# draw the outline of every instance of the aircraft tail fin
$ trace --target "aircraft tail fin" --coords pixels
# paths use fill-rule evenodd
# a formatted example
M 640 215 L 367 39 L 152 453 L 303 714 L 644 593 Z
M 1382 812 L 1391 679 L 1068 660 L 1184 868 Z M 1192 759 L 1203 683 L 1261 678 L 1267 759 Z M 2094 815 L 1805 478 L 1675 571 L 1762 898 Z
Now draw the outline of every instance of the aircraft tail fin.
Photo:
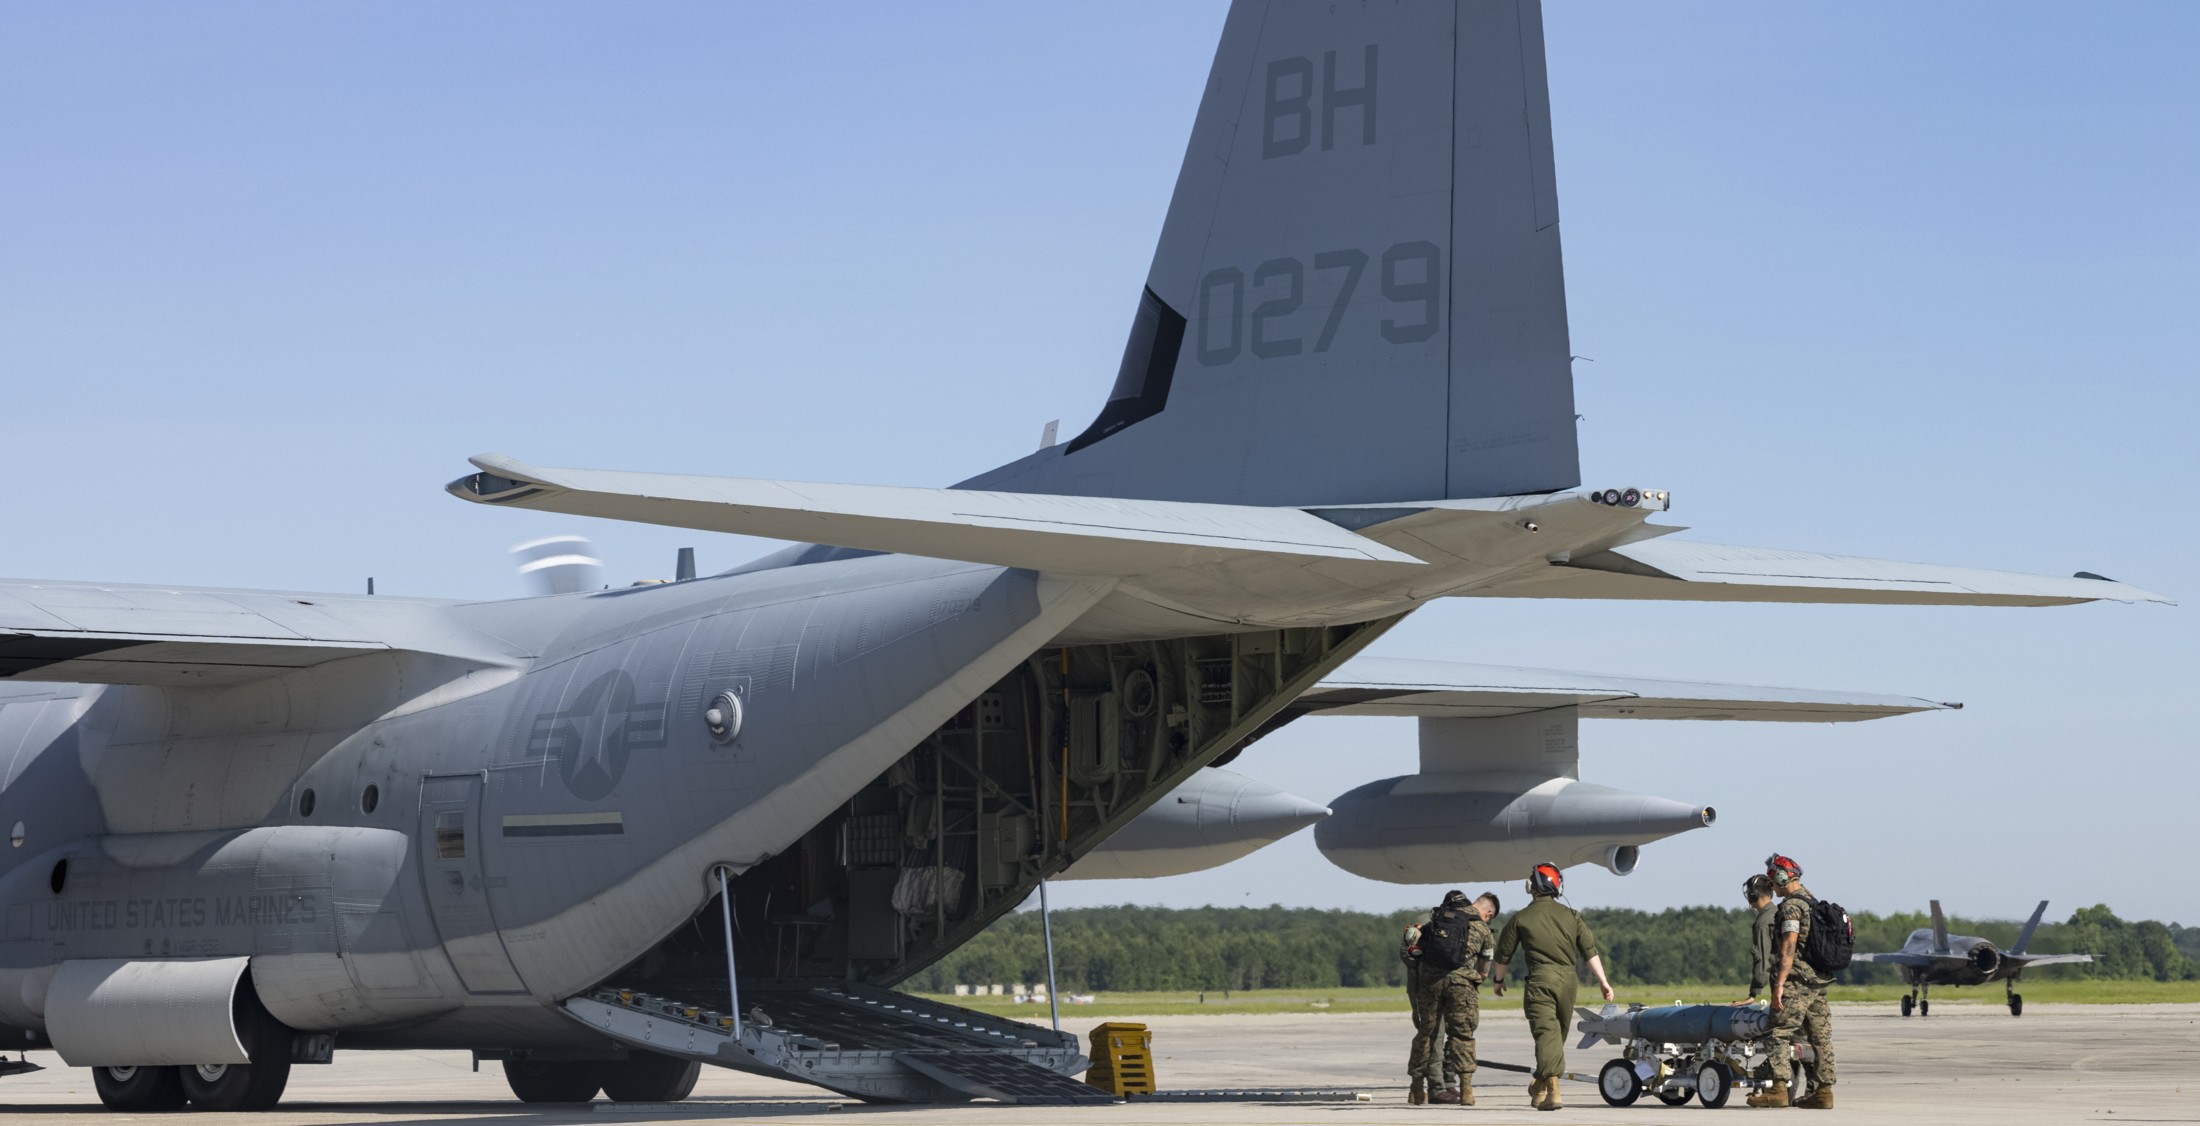
M 1944 953 L 1950 950 L 1947 924 L 1939 901 L 1935 899 L 1930 902 L 1930 910 L 1934 942 L 1935 953 Z
M 2026 951 L 2029 943 L 2043 919 L 2049 901 L 2042 899 L 2024 926 L 2009 953 L 2021 955 Z
M 1316 505 L 1517 495 L 1574 488 L 1579 476 L 1541 15 L 1537 0 L 1371 5 L 1272 4 L 1239 0 L 1229 14 L 1112 393 L 1093 423 L 1076 437 L 962 483 L 970 489 L 1257 505 Z

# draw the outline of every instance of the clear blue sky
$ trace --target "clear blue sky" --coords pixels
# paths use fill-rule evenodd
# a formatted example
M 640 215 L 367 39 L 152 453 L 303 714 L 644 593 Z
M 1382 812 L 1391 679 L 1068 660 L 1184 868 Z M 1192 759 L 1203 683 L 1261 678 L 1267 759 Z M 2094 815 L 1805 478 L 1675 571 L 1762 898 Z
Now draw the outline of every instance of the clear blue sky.
M 1 574 L 280 588 L 495 597 L 518 593 L 503 551 L 520 538 L 579 529 L 606 547 L 616 580 L 667 574 L 682 543 L 723 568 L 769 544 L 464 506 L 439 491 L 482 449 L 553 464 L 940 485 L 1026 452 L 1048 418 L 1081 427 L 1109 386 L 1222 19 L 1221 5 L 14 4 L 0 9 Z M 1587 478 L 1670 488 L 1678 521 L 1705 539 L 2063 573 L 2088 568 L 2187 600 L 2200 599 L 2193 430 L 2200 349 L 2200 5 L 2118 4 L 1553 4 L 1546 16 L 1568 282 Z M 1383 641 L 1379 653 L 1962 699 L 1966 711 L 1853 726 L 1586 724 L 1584 777 L 1720 807 L 1719 825 L 1651 849 L 1628 880 L 1580 869 L 1572 889 L 1580 904 L 1724 903 L 1767 851 L 1789 851 L 1850 907 L 2021 916 L 2038 897 L 2200 923 L 2200 884 L 2186 872 L 2200 792 L 2200 621 L 2190 605 L 2013 610 L 1460 602 L 1429 608 Z M 1155 883 L 1062 885 L 1061 902 L 1275 902 L 1393 908 L 1431 894 L 1347 877 L 1296 838 L 1220 872 Z M 1410 720 L 1299 723 L 1242 757 L 1237 767 L 1319 800 L 1414 764 Z

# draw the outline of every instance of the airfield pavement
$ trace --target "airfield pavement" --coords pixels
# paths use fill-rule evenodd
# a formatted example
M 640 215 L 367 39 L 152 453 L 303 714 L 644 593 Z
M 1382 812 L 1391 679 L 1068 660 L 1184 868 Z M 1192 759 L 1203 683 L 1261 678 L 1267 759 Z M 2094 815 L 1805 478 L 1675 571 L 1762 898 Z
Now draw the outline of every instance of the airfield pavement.
M 1523 1076 L 1486 1069 L 1479 1075 L 1477 1107 L 1407 1106 L 1401 1073 L 1410 1033 L 1402 1014 L 1289 1014 L 1152 1018 L 1158 1080 L 1164 1089 L 1237 1087 L 1352 1089 L 1373 1095 L 1366 1103 L 1160 1103 L 1072 1108 L 1037 1108 L 975 1104 L 944 1107 L 867 1107 L 810 1087 L 707 1068 L 693 1098 L 681 1104 L 525 1107 L 511 1099 L 495 1064 L 475 1073 L 465 1052 L 340 1052 L 333 1066 L 297 1066 L 283 1104 L 271 1115 L 189 1115 L 189 1123 L 326 1124 L 682 1123 L 713 1118 L 873 1117 L 895 1126 L 950 1121 L 1001 1125 L 1033 1121 L 1131 1124 L 1256 1123 L 1422 1123 L 1456 1115 L 1489 1122 L 1552 1121 L 1578 1116 L 1606 1122 L 1685 1121 L 1706 1113 L 1701 1107 L 1667 1108 L 1646 1097 L 1631 1109 L 1608 1108 L 1588 1083 L 1567 1083 L 1563 1113 L 1545 1116 L 1526 1107 Z M 1903 1019 L 1888 1005 L 1836 1005 L 1841 1071 L 1837 1112 L 1859 1121 L 1994 1126 L 2091 1121 L 2126 1123 L 2200 1122 L 2200 1005 L 2036 1006 L 2014 1020 L 2000 1006 L 1943 1004 L 1930 1019 Z M 32 1053 L 49 1070 L 0 1079 L 0 1121 L 15 1124 L 78 1123 L 105 1118 L 86 1072 L 62 1067 L 51 1054 Z M 1482 1059 L 1521 1063 L 1531 1059 L 1525 1026 L 1516 1010 L 1488 1013 L 1479 1041 Z M 1592 1073 L 1611 1055 L 1602 1048 L 1569 1053 L 1569 1067 Z M 1738 1098 L 1719 1113 L 1750 1115 Z M 1065 1021 L 1080 1036 L 1095 1022 Z

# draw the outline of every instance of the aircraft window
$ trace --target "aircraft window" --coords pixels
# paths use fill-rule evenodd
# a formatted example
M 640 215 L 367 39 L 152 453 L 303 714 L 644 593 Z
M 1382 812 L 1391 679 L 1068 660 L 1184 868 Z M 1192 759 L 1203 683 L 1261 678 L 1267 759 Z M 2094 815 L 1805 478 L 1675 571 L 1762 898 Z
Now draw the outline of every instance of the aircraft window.
M 64 858 L 56 862 L 49 876 L 49 885 L 52 892 L 57 895 L 61 894 L 66 884 L 68 872 L 68 860 Z
M 317 802 L 315 791 L 308 787 L 300 795 L 298 801 L 298 812 L 300 817 L 308 818 L 313 815 Z
M 360 801 L 361 813 L 372 814 L 379 805 L 379 790 L 377 785 L 369 784 L 362 793 Z
M 11 847 L 21 848 L 25 839 L 25 824 L 18 820 L 11 829 L 10 840 Z
M 463 811 L 447 810 L 437 812 L 435 827 L 435 842 L 436 854 L 439 859 L 463 859 L 466 855 L 465 815 Z

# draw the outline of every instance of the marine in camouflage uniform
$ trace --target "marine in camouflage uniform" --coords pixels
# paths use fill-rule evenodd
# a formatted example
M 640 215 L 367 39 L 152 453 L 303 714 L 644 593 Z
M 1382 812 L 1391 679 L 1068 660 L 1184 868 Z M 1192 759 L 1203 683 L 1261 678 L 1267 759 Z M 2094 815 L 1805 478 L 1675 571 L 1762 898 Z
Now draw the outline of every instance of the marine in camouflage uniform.
M 1456 1089 L 1459 1085 L 1459 1074 L 1449 1061 L 1448 1053 L 1436 1053 L 1431 1048 L 1445 1037 L 1445 1022 L 1442 1013 L 1434 1003 L 1434 981 L 1424 987 L 1420 966 L 1413 953 L 1417 947 L 1421 927 L 1430 921 L 1430 913 L 1424 912 L 1405 927 L 1400 946 L 1400 958 L 1405 964 L 1405 984 L 1415 1032 L 1409 1056 L 1408 1078 L 1424 1081 L 1430 1090 Z
M 1774 980 L 1776 1005 L 1770 1035 L 1776 1044 L 1787 1044 L 1800 1033 L 1813 1050 L 1815 1061 L 1804 1064 L 1814 1089 L 1830 1089 L 1836 1082 L 1836 1061 L 1826 992 L 1832 981 L 1801 957 L 1810 937 L 1811 911 L 1816 899 L 1799 881 L 1792 881 L 1781 889 L 1782 899 L 1777 908 L 1776 941 L 1784 945 L 1788 934 L 1796 935 L 1795 954 L 1783 977 L 1776 971 Z
M 1476 1068 L 1475 1037 L 1479 1022 L 1479 987 L 1483 977 L 1482 965 L 1495 944 L 1487 924 L 1475 916 L 1468 908 L 1466 948 L 1470 952 L 1467 964 L 1445 973 L 1413 967 L 1408 985 L 1417 990 L 1412 1002 L 1416 1029 L 1408 1064 L 1409 1075 L 1420 1075 L 1430 1067 L 1435 1044 L 1440 1037 L 1444 1043 L 1442 1066 L 1447 1088 L 1470 1089 Z

